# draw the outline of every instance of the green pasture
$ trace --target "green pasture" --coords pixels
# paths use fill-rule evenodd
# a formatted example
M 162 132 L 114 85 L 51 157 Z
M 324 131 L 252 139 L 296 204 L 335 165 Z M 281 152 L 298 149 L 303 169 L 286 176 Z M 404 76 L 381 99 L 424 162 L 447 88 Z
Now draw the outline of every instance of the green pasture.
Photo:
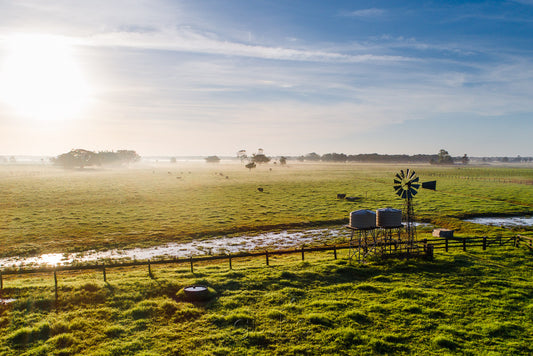
M 344 250 L 336 261 L 330 253 L 311 253 L 303 263 L 298 256 L 272 257 L 268 268 L 261 258 L 233 260 L 233 271 L 222 263 L 197 266 L 193 275 L 186 266 L 160 265 L 152 267 L 153 278 L 149 278 L 146 267 L 108 269 L 106 284 L 100 271 L 78 273 L 58 272 L 58 301 L 54 301 L 54 275 L 9 276 L 4 279 L 3 298 L 15 298 L 14 302 L 0 306 L 0 355 L 337 355 L 455 355 L 527 355 L 533 353 L 533 262 L 531 252 L 509 246 L 455 253 L 438 252 L 435 261 L 409 260 L 372 261 L 365 265 L 350 264 Z M 208 285 L 212 296 L 209 302 L 193 303 L 186 301 L 180 291 L 185 285 Z
M 417 194 L 415 211 L 419 220 L 454 229 L 458 235 L 481 235 L 512 234 L 516 232 L 496 227 L 485 227 L 460 221 L 465 217 L 485 215 L 518 215 L 531 213 L 533 204 L 533 184 L 533 168 L 471 167 L 438 167 L 427 165 L 411 165 L 303 164 L 290 162 L 286 167 L 270 164 L 260 166 L 250 171 L 239 164 L 186 164 L 137 166 L 127 169 L 98 169 L 68 170 L 42 165 L 28 166 L 6 165 L 0 167 L 0 256 L 30 255 L 45 252 L 60 252 L 156 245 L 167 242 L 240 233 L 345 223 L 351 211 L 362 208 L 371 209 L 390 207 L 401 208 L 403 201 L 394 194 L 392 187 L 393 176 L 401 168 L 415 168 L 422 181 L 437 179 L 437 192 L 424 190 Z M 360 198 L 356 203 L 336 199 L 337 192 Z

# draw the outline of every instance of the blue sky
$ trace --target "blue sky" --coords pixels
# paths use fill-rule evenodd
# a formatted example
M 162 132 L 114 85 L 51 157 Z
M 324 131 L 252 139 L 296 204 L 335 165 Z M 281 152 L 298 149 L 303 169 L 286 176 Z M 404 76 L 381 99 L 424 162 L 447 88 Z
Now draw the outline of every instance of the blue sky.
M 19 79 L 29 88 L 44 87 L 43 92 L 22 88 L 16 101 L 9 93 L 13 78 L 0 91 L 0 154 L 59 154 L 78 147 L 96 150 L 136 149 L 141 155 L 235 155 L 240 148 L 252 152 L 262 147 L 267 155 L 296 155 L 314 152 L 432 154 L 445 147 L 452 155 L 489 156 L 533 156 L 530 134 L 533 130 L 533 1 L 241 1 L 27 1 L 0 1 L 0 83 L 15 68 L 24 72 L 25 67 L 8 65 L 14 48 L 11 44 L 23 35 L 44 44 L 28 63 L 52 75 Z M 51 68 L 31 63 L 47 56 L 57 58 L 53 50 L 46 50 L 47 38 L 54 38 L 68 48 L 68 62 L 77 71 L 66 72 L 67 65 Z M 43 107 L 40 113 L 36 96 L 77 103 L 70 94 L 84 93 L 83 104 L 71 111 Z M 29 113 L 24 106 L 38 108 Z M 40 87 L 36 80 L 49 81 Z M 74 76 L 80 80 L 66 80 Z

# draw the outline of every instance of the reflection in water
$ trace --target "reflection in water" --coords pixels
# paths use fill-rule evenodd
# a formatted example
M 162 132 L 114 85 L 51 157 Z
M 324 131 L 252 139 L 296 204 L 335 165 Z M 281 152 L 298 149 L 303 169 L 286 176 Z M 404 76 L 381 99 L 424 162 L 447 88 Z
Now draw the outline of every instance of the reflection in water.
M 465 221 L 485 225 L 497 226 L 510 227 L 528 227 L 533 226 L 533 217 L 529 217 L 523 216 L 525 217 L 483 217 L 468 219 L 463 220 Z
M 265 249 L 282 249 L 319 243 L 328 243 L 349 232 L 338 229 L 315 229 L 302 232 L 291 232 L 287 231 L 266 233 L 253 236 L 223 237 L 194 241 L 187 243 L 170 243 L 163 245 L 149 248 L 117 249 L 105 251 L 88 251 L 81 253 L 63 254 L 55 253 L 42 255 L 34 257 L 20 258 L 14 257 L 0 259 L 0 267 L 10 267 L 34 265 L 47 265 L 51 266 L 72 264 L 78 262 L 87 262 L 105 259 L 133 259 L 141 260 L 159 258 L 182 258 L 201 255 L 215 255 L 229 253 L 234 253 Z

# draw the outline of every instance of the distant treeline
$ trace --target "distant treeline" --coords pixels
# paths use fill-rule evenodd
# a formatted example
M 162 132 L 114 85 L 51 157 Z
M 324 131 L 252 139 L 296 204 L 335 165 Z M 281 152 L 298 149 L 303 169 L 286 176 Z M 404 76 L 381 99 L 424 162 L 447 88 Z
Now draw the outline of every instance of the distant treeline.
M 323 155 L 319 155 L 315 153 L 311 153 L 304 156 L 296 157 L 300 161 L 312 161 L 335 162 L 366 162 L 389 163 L 394 163 L 415 162 L 426 163 L 432 160 L 438 160 L 438 154 L 431 155 L 423 154 L 411 155 L 382 155 L 377 153 L 365 154 L 347 155 L 343 153 L 327 153 Z
M 119 165 L 131 163 L 139 161 L 141 157 L 136 152 L 132 150 L 105 151 L 95 152 L 81 149 L 74 149 L 68 152 L 51 159 L 51 163 L 68 168 L 73 168 L 77 167 L 82 168 L 89 166 L 116 165 Z
M 423 163 L 446 164 L 461 163 L 466 164 L 470 159 L 466 155 L 457 157 L 450 157 L 446 151 L 442 150 L 437 154 L 417 154 L 413 155 L 399 154 L 394 155 L 373 153 L 367 154 L 363 154 L 347 155 L 343 153 L 328 153 L 321 155 L 313 152 L 306 155 L 291 158 L 300 161 L 342 162 L 385 163 Z M 475 160 L 486 162 L 533 162 L 533 157 L 518 157 L 476 157 Z

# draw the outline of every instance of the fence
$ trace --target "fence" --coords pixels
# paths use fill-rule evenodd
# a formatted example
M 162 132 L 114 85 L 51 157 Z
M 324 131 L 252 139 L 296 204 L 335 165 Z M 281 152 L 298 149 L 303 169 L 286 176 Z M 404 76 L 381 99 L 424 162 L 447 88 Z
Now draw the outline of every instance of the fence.
M 133 261 L 113 263 L 104 263 L 92 265 L 70 265 L 29 269 L 25 268 L 0 270 L 0 289 L 3 289 L 3 276 L 12 275 L 32 274 L 43 273 L 53 273 L 57 291 L 57 272 L 64 271 L 102 270 L 103 281 L 107 281 L 106 270 L 112 268 L 123 267 L 146 266 L 150 277 L 153 277 L 151 266 L 161 264 L 189 264 L 191 273 L 194 273 L 194 264 L 199 262 L 214 261 L 227 261 L 229 269 L 232 269 L 233 260 L 237 258 L 254 257 L 264 257 L 267 267 L 270 263 L 270 257 L 277 255 L 300 254 L 302 261 L 305 260 L 305 254 L 310 252 L 329 251 L 333 251 L 333 256 L 336 260 L 338 250 L 353 249 L 354 245 L 345 244 L 338 245 L 315 247 L 308 247 L 302 246 L 302 248 L 279 250 L 242 253 L 212 256 L 201 256 L 185 258 L 163 259 L 140 261 Z M 533 251 L 533 238 L 519 235 L 510 238 L 494 237 L 441 238 L 430 239 L 426 239 L 419 241 L 423 246 L 422 252 L 427 256 L 431 258 L 434 250 L 444 249 L 447 253 L 452 248 L 462 248 L 463 251 L 467 251 L 467 248 L 480 247 L 485 250 L 490 246 L 498 246 L 511 245 L 515 247 L 525 246 Z

